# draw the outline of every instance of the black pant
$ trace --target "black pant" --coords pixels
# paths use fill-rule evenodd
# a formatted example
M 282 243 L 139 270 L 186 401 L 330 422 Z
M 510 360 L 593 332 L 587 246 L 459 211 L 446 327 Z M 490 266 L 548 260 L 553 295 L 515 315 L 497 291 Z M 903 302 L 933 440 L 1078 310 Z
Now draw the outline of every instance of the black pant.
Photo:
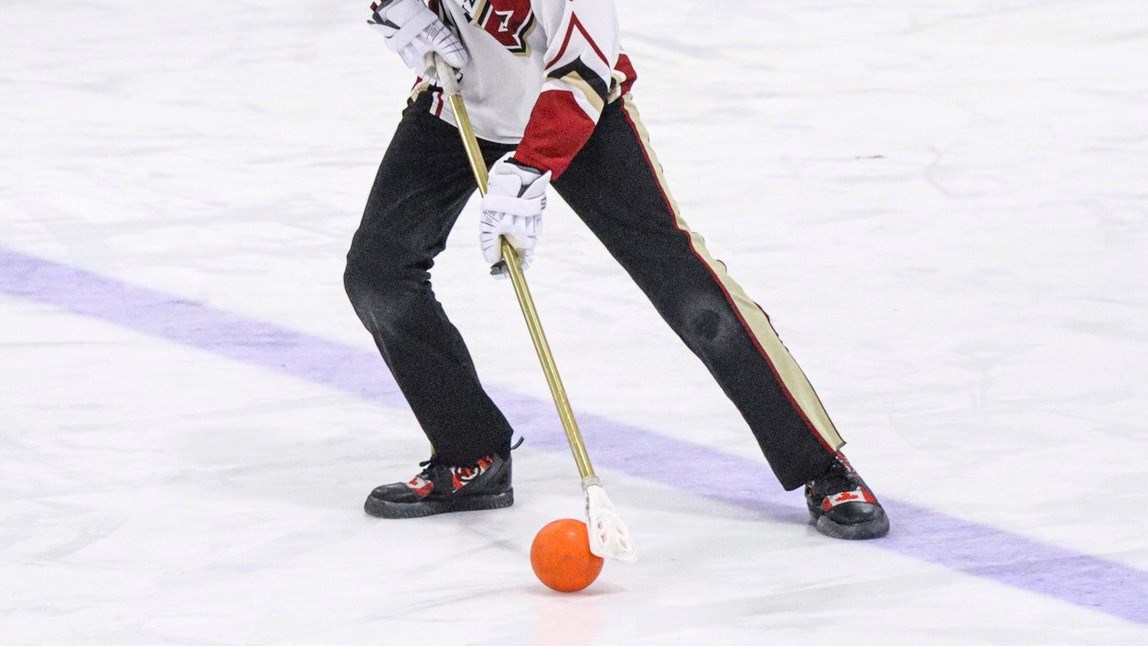
M 825 471 L 842 442 L 807 380 L 780 342 L 763 312 L 709 255 L 700 236 L 688 230 L 667 190 L 635 109 L 626 97 L 608 105 L 588 142 L 553 186 L 644 292 L 670 326 L 705 365 L 743 415 L 784 488 L 793 489 Z M 456 129 L 429 113 L 430 92 L 425 92 L 407 108 L 381 164 L 348 256 L 345 286 L 355 310 L 370 333 L 434 448 L 435 459 L 448 464 L 466 465 L 491 452 L 508 454 L 512 428 L 481 387 L 467 348 L 432 292 L 429 271 L 467 200 L 477 188 Z M 514 146 L 479 141 L 488 167 Z

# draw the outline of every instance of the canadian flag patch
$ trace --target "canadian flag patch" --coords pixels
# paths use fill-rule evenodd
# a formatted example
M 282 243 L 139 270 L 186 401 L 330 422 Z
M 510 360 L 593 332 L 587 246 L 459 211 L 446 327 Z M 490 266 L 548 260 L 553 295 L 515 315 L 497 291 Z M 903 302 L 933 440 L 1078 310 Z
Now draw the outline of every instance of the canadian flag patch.
M 409 488 L 419 497 L 424 497 L 429 494 L 434 490 L 434 483 L 431 481 L 423 478 L 419 475 L 411 479 L 406 485 Z
M 875 498 L 865 487 L 860 487 L 854 490 L 842 492 L 826 497 L 822 502 L 821 507 L 823 511 L 827 511 L 839 505 L 854 502 L 864 502 L 874 504 L 878 503 Z

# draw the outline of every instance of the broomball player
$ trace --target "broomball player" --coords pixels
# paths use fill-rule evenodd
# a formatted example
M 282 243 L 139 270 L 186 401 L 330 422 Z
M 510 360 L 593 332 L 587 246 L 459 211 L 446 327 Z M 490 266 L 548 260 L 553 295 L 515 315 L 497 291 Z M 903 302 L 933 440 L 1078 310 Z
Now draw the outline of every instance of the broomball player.
M 452 113 L 432 70 L 425 69 L 425 55 L 434 51 L 459 72 L 460 84 L 490 177 L 481 207 L 480 244 L 487 263 L 500 261 L 498 237 L 506 235 L 526 266 L 532 261 L 549 189 L 560 195 L 618 261 L 684 343 L 699 357 L 747 422 L 776 476 L 787 491 L 804 486 L 808 507 L 819 531 L 836 538 L 865 539 L 886 535 L 890 524 L 880 503 L 838 449 L 844 444 L 805 375 L 782 344 L 765 313 L 708 253 L 701 236 L 689 229 L 667 187 L 630 93 L 636 71 L 622 48 L 612 0 L 429 0 L 387 0 L 372 6 L 370 22 L 385 38 L 386 45 L 419 75 L 402 118 L 384 156 L 347 257 L 344 285 L 356 312 L 371 335 L 434 449 L 412 480 L 375 487 L 365 502 L 366 513 L 383 518 L 408 518 L 455 511 L 502 508 L 512 505 L 511 426 L 481 386 L 467 346 L 433 294 L 429 271 L 476 185 Z

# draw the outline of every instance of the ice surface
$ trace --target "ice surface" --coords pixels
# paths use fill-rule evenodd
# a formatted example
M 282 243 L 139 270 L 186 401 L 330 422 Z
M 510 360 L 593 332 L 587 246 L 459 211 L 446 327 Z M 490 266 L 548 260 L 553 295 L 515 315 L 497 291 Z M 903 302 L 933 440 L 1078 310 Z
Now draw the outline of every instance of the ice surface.
M 894 529 L 888 540 L 859 544 L 825 540 L 807 525 L 800 495 L 780 492 L 738 414 L 571 212 L 555 197 L 529 280 L 592 457 L 641 554 L 637 565 L 610 564 L 585 594 L 558 596 L 534 581 L 527 555 L 534 533 L 553 518 L 580 515 L 582 495 L 509 285 L 486 277 L 474 218 L 463 217 L 435 271 L 436 291 L 469 342 L 484 380 L 527 441 L 515 455 L 517 503 L 511 510 L 391 523 L 364 517 L 360 503 L 373 485 L 410 476 L 428 448 L 341 291 L 342 257 L 412 79 L 365 24 L 365 7 L 318 1 L 150 3 L 110 0 L 66 6 L 10 0 L 0 29 L 0 644 L 836 644 L 1146 644 L 1148 639 L 1148 533 L 1137 502 L 1148 472 L 1148 286 L 1148 10 L 1137 0 L 781 3 L 619 1 L 624 42 L 640 73 L 635 95 L 685 217 L 771 316 L 847 439 L 849 455 L 889 507 Z

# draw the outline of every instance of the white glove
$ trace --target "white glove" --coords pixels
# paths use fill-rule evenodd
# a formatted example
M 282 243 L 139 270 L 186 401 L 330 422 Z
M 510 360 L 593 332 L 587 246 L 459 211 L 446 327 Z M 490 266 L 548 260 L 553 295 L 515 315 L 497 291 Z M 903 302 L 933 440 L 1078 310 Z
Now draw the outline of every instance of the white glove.
M 546 202 L 545 195 L 551 175 L 510 161 L 512 154 L 507 154 L 492 166 L 489 175 L 487 192 L 481 202 L 480 241 L 485 260 L 493 265 L 501 260 L 499 237 L 504 235 L 519 254 L 521 265 L 524 269 L 530 265 L 540 229 L 542 213 Z
M 371 8 L 373 12 L 369 23 L 377 27 L 384 35 L 387 47 L 392 51 L 398 53 L 406 65 L 417 73 L 425 73 L 425 55 L 433 51 L 441 55 L 445 62 L 455 69 L 461 69 L 469 60 L 468 54 L 458 37 L 420 0 L 383 0 L 379 3 L 372 3 Z

